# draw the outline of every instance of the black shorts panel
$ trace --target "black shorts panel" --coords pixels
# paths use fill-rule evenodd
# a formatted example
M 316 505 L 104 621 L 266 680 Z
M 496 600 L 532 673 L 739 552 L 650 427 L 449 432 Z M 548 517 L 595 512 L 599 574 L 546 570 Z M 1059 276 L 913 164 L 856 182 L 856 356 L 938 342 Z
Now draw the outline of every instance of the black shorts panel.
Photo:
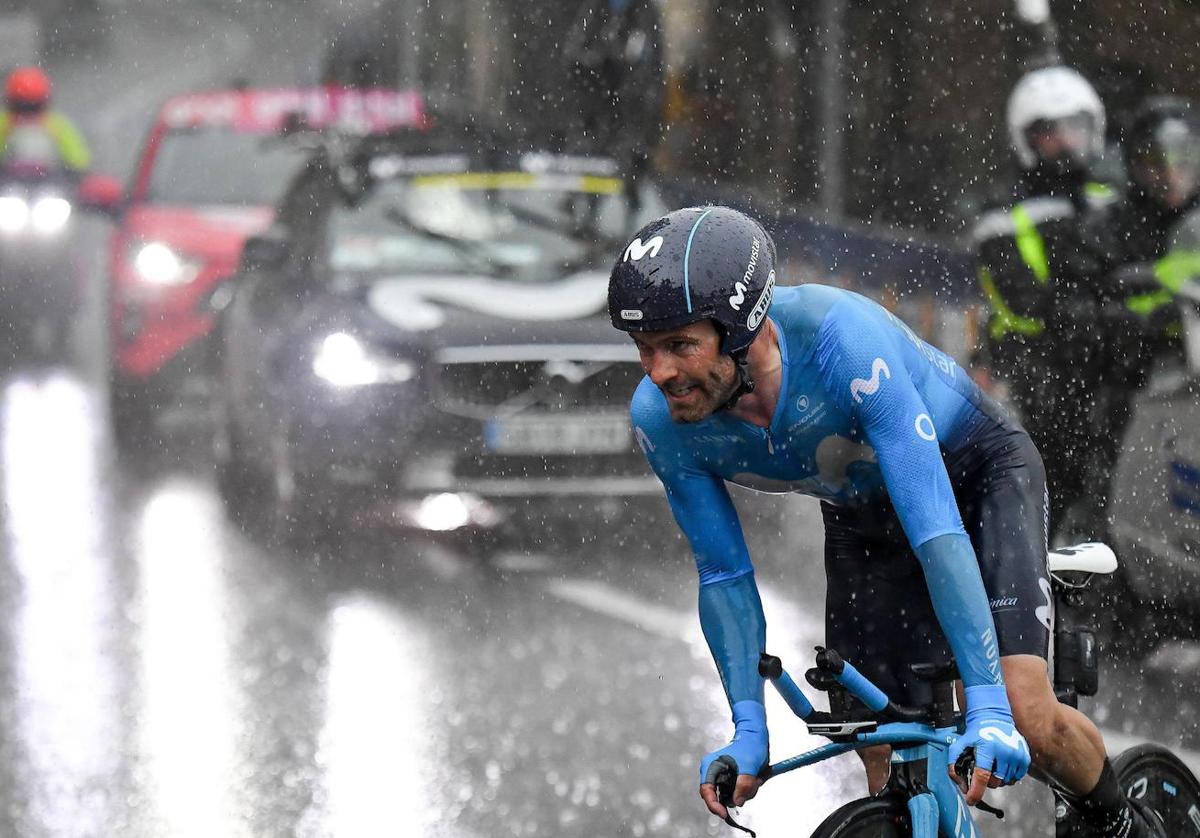
M 922 569 L 904 535 L 894 510 L 886 502 L 865 507 L 839 507 L 823 502 L 827 585 L 826 641 L 895 698 L 907 703 L 928 702 L 928 689 L 910 676 L 910 663 L 948 661 L 952 655 L 934 613 Z M 958 450 L 945 456 L 965 528 L 973 544 L 995 622 L 1001 655 L 1031 654 L 1048 657 L 1051 618 L 1047 558 L 1045 476 L 1039 455 L 1026 433 L 996 409 L 995 417 L 976 430 Z

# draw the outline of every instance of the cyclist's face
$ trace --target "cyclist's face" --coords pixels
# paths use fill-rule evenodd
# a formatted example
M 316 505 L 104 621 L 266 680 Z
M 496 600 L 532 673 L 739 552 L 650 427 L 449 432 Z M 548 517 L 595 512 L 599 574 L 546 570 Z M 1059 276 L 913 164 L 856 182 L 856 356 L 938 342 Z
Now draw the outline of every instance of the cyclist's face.
M 643 369 L 665 395 L 673 420 L 677 422 L 697 422 L 712 414 L 731 397 L 737 388 L 738 376 L 733 360 L 720 352 L 720 335 L 708 320 L 667 331 L 634 333 L 633 338 L 638 348 Z

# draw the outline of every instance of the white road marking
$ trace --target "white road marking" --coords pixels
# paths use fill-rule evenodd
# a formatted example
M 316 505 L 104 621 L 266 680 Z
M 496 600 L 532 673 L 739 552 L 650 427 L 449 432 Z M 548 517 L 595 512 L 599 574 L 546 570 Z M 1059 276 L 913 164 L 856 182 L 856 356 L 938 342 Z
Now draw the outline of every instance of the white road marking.
M 502 571 L 518 573 L 533 572 L 547 572 L 553 567 L 553 562 L 550 557 L 542 554 L 514 552 L 503 552 L 492 557 L 492 565 Z
M 563 600 L 592 611 L 626 623 L 654 635 L 691 644 L 700 639 L 698 619 L 693 613 L 680 611 L 641 599 L 599 581 L 562 579 L 548 581 L 546 586 L 549 593 Z M 1102 728 L 1100 730 L 1110 754 L 1114 756 L 1124 750 L 1149 740 Z M 1200 752 L 1183 749 L 1177 746 L 1160 743 L 1173 752 L 1196 774 L 1200 777 Z

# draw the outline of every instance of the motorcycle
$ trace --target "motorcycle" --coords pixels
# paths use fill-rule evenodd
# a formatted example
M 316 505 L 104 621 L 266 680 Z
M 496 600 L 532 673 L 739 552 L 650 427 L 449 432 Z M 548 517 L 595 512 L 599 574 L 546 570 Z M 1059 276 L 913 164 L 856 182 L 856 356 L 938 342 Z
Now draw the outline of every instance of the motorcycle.
M 36 166 L 12 164 L 0 169 L 0 294 L 3 300 L 0 310 L 5 316 L 0 361 L 19 363 L 31 359 L 41 362 L 59 361 L 67 345 L 78 297 L 71 245 L 78 178 Z

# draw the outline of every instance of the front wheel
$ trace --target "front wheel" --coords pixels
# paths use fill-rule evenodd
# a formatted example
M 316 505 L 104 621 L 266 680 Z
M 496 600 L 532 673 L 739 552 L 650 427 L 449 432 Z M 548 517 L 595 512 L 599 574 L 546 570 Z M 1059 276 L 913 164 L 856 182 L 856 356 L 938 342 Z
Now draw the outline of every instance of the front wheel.
M 1142 801 L 1161 816 L 1169 836 L 1200 836 L 1200 782 L 1181 760 L 1161 745 L 1144 744 L 1125 750 L 1111 761 L 1122 789 L 1129 798 Z
M 858 799 L 842 806 L 827 818 L 812 834 L 812 838 L 911 838 L 911 824 L 906 801 L 898 796 L 881 797 Z

